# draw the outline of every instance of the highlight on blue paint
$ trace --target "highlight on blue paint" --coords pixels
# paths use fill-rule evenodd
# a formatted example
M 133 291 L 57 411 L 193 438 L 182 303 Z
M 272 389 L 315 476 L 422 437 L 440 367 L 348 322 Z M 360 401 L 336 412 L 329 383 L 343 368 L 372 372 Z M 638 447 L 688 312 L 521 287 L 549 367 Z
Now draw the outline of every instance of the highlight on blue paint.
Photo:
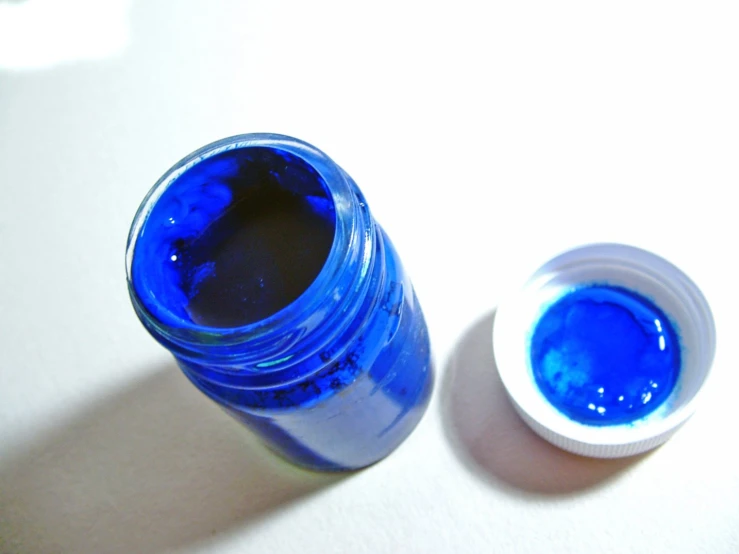
M 617 286 L 592 284 L 569 291 L 547 308 L 535 325 L 530 344 L 530 362 L 536 384 L 546 399 L 559 411 L 572 420 L 588 425 L 605 426 L 631 423 L 652 413 L 669 398 L 678 380 L 681 369 L 681 348 L 677 333 L 666 314 L 652 302 L 636 292 Z

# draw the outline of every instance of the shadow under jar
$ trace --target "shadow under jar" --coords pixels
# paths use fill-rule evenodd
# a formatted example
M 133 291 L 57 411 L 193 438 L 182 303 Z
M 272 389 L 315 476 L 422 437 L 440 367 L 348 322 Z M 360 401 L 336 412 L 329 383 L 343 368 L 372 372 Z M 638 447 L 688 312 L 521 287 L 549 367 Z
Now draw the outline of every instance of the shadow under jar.
M 227 138 L 204 147 L 183 159 L 166 173 L 144 199 L 131 227 L 126 256 L 129 292 L 137 314 L 152 336 L 172 353 L 186 376 L 203 392 L 260 436 L 267 445 L 294 463 L 317 470 L 348 470 L 367 466 L 385 457 L 409 435 L 426 410 L 433 383 L 427 327 L 411 284 L 388 237 L 372 217 L 363 196 L 351 178 L 323 153 L 300 140 L 273 134 L 252 134 Z

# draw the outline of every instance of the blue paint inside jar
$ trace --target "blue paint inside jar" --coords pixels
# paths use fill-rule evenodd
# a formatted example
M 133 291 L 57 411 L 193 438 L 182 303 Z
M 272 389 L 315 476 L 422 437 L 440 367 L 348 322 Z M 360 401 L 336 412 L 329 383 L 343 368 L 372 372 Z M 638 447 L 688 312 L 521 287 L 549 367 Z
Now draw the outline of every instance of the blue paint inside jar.
M 676 384 L 681 370 L 681 355 L 678 337 L 669 319 L 661 309 L 642 295 L 621 287 L 605 285 L 589 285 L 568 292 L 548 307 L 536 323 L 530 345 L 530 360 L 535 381 L 545 398 L 558 410 L 571 419 L 587 425 L 604 426 L 631 423 L 652 413 L 668 399 Z
M 155 236 L 140 243 L 134 266 L 134 284 L 150 301 L 149 308 L 167 317 L 172 314 L 200 326 L 222 328 L 238 327 L 267 318 L 296 300 L 315 279 L 326 261 L 333 242 L 335 222 L 334 206 L 324 181 L 318 173 L 303 160 L 286 152 L 271 148 L 256 147 L 226 151 L 206 159 L 179 177 L 175 185 L 162 195 L 149 217 L 147 232 Z
M 146 329 L 174 355 L 181 369 L 194 385 L 258 435 L 271 448 L 296 464 L 319 470 L 344 470 L 364 467 L 386 456 L 408 436 L 425 412 L 433 386 L 428 330 L 415 293 L 391 241 L 373 218 L 360 190 L 349 176 L 326 155 L 306 143 L 281 135 L 255 134 L 224 139 L 190 155 L 164 175 L 141 205 L 130 232 L 127 258 L 132 303 Z

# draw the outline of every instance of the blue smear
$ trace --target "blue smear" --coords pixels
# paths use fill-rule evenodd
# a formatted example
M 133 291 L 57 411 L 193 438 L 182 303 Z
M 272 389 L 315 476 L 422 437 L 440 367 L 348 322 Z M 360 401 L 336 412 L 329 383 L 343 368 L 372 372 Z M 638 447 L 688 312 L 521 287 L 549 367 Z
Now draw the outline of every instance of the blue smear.
M 651 413 L 669 397 L 676 384 L 681 368 L 680 344 L 676 333 L 667 316 L 654 304 L 639 294 L 623 288 L 604 285 L 593 285 L 576 289 L 565 295 L 548 308 L 536 324 L 530 347 L 531 364 L 535 380 L 540 390 L 553 406 L 573 420 L 589 425 L 602 426 L 630 423 Z

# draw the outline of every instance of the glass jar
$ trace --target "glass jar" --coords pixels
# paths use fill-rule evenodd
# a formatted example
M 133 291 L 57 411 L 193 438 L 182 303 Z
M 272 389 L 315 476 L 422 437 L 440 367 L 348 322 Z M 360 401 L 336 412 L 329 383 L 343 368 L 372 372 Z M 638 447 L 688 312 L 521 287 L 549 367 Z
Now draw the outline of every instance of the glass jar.
M 172 167 L 152 188 L 137 212 L 129 235 L 126 258 L 129 293 L 139 318 L 152 336 L 173 354 L 183 372 L 195 386 L 262 438 L 269 447 L 296 464 L 319 470 L 347 470 L 367 466 L 385 457 L 411 433 L 426 409 L 433 385 L 428 332 L 417 298 L 391 241 L 373 218 L 360 190 L 349 176 L 322 152 L 302 141 L 274 134 L 249 134 L 224 139 L 201 148 Z

